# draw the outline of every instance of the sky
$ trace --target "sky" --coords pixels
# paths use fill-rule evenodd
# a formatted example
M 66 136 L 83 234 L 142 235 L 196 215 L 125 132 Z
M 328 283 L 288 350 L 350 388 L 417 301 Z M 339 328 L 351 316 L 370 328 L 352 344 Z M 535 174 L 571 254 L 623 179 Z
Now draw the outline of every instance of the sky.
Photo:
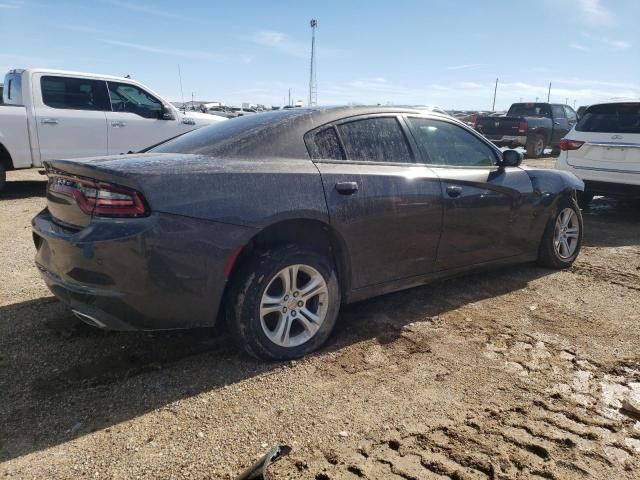
M 506 109 L 514 101 L 544 101 L 551 81 L 551 101 L 578 106 L 613 97 L 640 97 L 640 0 L 326 0 L 306 1 L 190 0 L 186 1 L 114 0 L 0 0 L 0 72 L 15 68 L 42 67 L 117 75 L 130 75 L 170 101 L 191 100 L 192 92 L 196 100 L 223 101 L 232 106 L 245 102 L 280 105 L 287 101 L 289 87 L 294 101 L 308 96 L 311 31 L 308 20 L 316 18 L 318 104 L 395 104 L 434 105 L 450 109 L 492 109 L 495 80 L 499 78 L 495 110 Z

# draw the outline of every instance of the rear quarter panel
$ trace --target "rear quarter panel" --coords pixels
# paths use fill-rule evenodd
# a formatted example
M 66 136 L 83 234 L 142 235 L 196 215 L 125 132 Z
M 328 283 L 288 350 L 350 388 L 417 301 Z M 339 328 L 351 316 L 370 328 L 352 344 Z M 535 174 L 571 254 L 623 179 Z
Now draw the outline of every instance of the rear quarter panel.
M 22 106 L 0 106 L 0 143 L 6 148 L 10 155 L 13 163 L 13 168 L 27 168 L 31 167 L 32 161 L 26 108 Z

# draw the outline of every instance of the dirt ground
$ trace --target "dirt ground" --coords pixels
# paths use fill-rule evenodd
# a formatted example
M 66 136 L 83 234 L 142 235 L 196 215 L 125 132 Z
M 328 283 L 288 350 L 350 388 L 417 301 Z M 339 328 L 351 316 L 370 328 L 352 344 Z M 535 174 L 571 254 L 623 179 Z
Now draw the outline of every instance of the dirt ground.
M 10 173 L 8 190 L 0 196 L 0 416 L 0 478 L 230 479 L 275 444 L 290 444 L 293 452 L 270 469 L 269 478 L 342 479 L 482 479 L 486 478 L 603 479 L 640 479 L 640 413 L 640 386 L 640 209 L 599 198 L 585 213 L 585 246 L 575 266 L 559 273 L 528 264 L 467 276 L 381 297 L 344 308 L 330 343 L 319 353 L 294 363 L 263 363 L 251 359 L 235 348 L 222 329 L 175 333 L 107 333 L 80 323 L 45 288 L 34 267 L 30 220 L 45 204 L 43 181 L 36 171 Z M 552 160 L 536 162 L 550 167 Z

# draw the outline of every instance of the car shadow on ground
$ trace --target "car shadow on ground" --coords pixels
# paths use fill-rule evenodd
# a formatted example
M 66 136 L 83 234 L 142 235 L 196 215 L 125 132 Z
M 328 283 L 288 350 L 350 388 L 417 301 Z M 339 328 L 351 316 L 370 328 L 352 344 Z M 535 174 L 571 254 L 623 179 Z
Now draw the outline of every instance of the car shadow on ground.
M 4 189 L 0 193 L 0 200 L 5 199 L 20 199 L 34 197 L 44 197 L 46 194 L 46 177 L 43 177 L 43 181 L 28 180 L 16 181 L 7 181 Z
M 235 347 L 224 328 L 175 332 L 106 332 L 81 323 L 70 314 L 69 309 L 51 297 L 0 307 L 0 424 L 4 426 L 0 434 L 0 462 L 63 443 L 94 431 L 111 427 L 154 410 L 170 407 L 173 402 L 239 382 L 245 379 L 290 368 L 290 362 L 264 362 L 252 359 Z M 429 320 L 463 305 L 526 288 L 529 282 L 554 272 L 529 264 L 473 274 L 380 297 L 344 307 L 340 315 L 336 331 L 325 348 L 315 354 L 331 362 L 328 352 L 339 351 L 361 341 L 375 339 L 381 344 L 392 342 L 401 335 L 404 327 L 412 322 Z
M 624 201 L 619 201 L 606 197 L 596 197 L 587 208 L 582 211 L 584 223 L 584 245 L 592 247 L 612 247 L 635 246 L 640 245 L 640 202 Z

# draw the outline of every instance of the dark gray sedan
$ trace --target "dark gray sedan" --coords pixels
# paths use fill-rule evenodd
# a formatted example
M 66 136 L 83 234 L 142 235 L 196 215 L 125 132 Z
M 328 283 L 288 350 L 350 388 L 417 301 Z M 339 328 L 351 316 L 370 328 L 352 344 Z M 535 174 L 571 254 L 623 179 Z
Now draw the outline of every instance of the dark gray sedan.
M 240 118 L 183 135 L 140 154 L 76 160 L 46 161 L 48 206 L 32 220 L 37 265 L 52 292 L 86 322 L 109 329 L 170 329 L 211 326 L 223 315 L 235 336 L 249 353 L 267 359 L 296 358 L 313 351 L 327 340 L 336 322 L 340 305 L 491 265 L 533 261 L 552 268 L 569 267 L 576 259 L 582 242 L 582 220 L 575 193 L 583 190 L 583 183 L 573 175 L 558 171 L 520 167 L 521 155 L 514 151 L 502 152 L 465 125 L 445 115 L 411 109 L 347 107 L 285 110 Z

